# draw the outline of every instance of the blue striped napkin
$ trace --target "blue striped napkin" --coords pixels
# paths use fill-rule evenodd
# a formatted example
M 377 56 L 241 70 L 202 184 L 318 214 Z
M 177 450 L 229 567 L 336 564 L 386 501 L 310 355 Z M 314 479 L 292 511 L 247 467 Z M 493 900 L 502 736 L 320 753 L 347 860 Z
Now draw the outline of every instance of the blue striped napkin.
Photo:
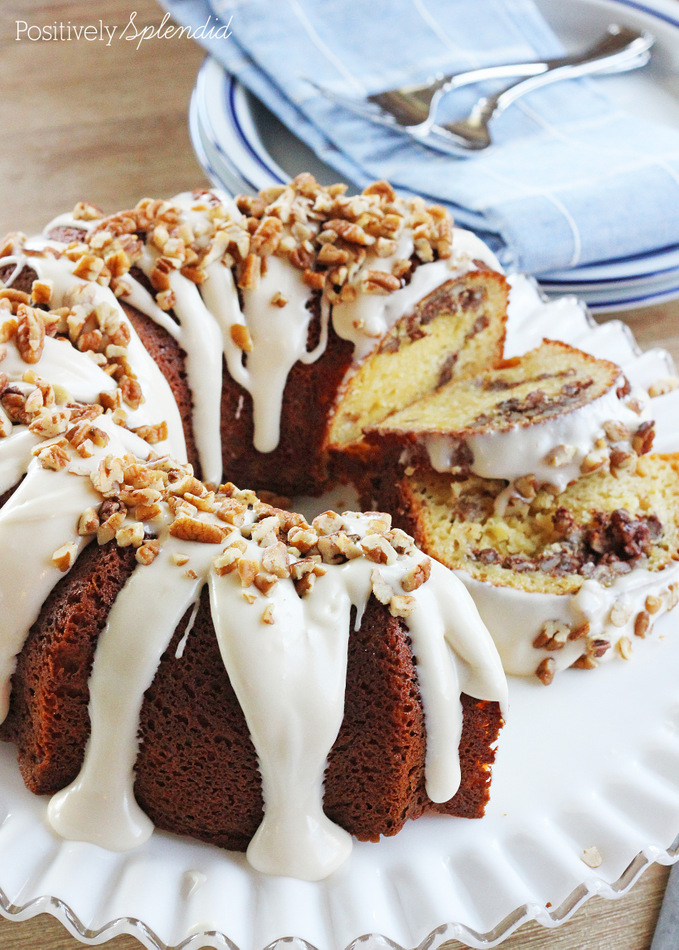
M 489 237 L 505 265 L 536 274 L 636 255 L 679 244 L 679 130 L 634 117 L 614 106 L 605 94 L 606 78 L 564 82 L 529 94 L 493 122 L 493 147 L 482 153 L 459 159 L 434 151 L 390 129 L 375 125 L 328 101 L 307 82 L 309 78 L 340 93 L 358 97 L 478 65 L 551 57 L 564 51 L 532 0 L 372 0 L 368 3 L 325 0 L 161 0 L 180 22 L 200 25 L 210 13 L 224 23 L 231 21 L 231 37 L 206 43 L 211 53 L 342 176 L 361 185 L 375 178 L 387 178 L 401 190 L 425 195 L 450 207 L 458 223 Z M 454 92 L 455 102 L 465 104 L 480 93 L 479 86 Z M 597 37 L 583 38 L 583 46 Z

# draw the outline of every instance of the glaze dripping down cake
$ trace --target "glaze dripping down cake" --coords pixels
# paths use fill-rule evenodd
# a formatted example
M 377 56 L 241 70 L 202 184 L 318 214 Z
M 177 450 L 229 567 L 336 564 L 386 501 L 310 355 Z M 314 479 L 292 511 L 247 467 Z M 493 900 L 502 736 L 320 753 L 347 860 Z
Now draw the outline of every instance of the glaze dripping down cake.
M 453 227 L 446 212 L 419 199 L 401 200 L 385 182 L 374 183 L 360 195 L 346 196 L 344 186 L 321 187 L 307 174 L 288 185 L 235 199 L 208 191 L 182 194 L 170 201 L 142 201 L 136 208 L 108 216 L 85 204 L 48 225 L 44 239 L 27 241 L 16 235 L 5 245 L 0 277 L 13 288 L 30 292 L 37 278 L 43 297 L 32 302 L 58 309 L 73 292 L 83 292 L 127 314 L 135 334 L 164 373 L 182 418 L 188 457 L 199 475 L 216 482 L 224 470 L 237 483 L 284 493 L 318 493 L 327 481 L 336 448 L 361 441 L 362 429 L 460 373 L 474 371 L 501 357 L 505 332 L 507 283 L 489 249 L 470 233 Z M 107 347 L 116 343 L 97 317 L 83 328 L 72 318 L 68 330 L 71 341 L 103 362 Z M 176 436 L 178 411 L 166 400 L 158 417 Z M 126 411 L 134 387 L 129 385 L 119 409 Z M 128 346 L 130 368 L 145 386 Z M 182 459 L 183 448 L 173 439 L 173 455 Z
M 77 277 L 60 283 L 60 257 L 44 248 L 29 292 L 13 285 L 0 290 L 0 428 L 0 684 L 4 738 L 18 743 L 20 767 L 29 789 L 51 795 L 48 820 L 66 838 L 90 840 L 116 850 L 141 844 L 155 826 L 246 852 L 258 869 L 318 880 L 348 857 L 351 833 L 367 841 L 397 832 L 405 820 L 429 811 L 479 818 L 488 799 L 490 771 L 507 691 L 499 658 L 468 594 L 447 570 L 418 551 L 387 515 L 324 513 L 311 523 L 228 483 L 207 485 L 165 451 L 168 442 L 182 442 L 178 416 L 165 413 L 169 389 L 106 284 Z M 14 271 L 26 275 L 25 261 L 17 255 Z
M 562 342 L 546 340 L 536 349 L 478 373 L 453 380 L 366 430 L 367 436 L 383 448 L 392 446 L 403 455 L 403 463 L 411 467 L 426 466 L 438 472 L 506 479 L 511 483 L 507 493 L 520 493 L 528 487 L 551 486 L 560 492 L 583 473 L 595 470 L 612 457 L 613 468 L 636 455 L 636 450 L 647 451 L 653 440 L 653 424 L 638 393 L 634 393 L 617 364 L 596 358 Z

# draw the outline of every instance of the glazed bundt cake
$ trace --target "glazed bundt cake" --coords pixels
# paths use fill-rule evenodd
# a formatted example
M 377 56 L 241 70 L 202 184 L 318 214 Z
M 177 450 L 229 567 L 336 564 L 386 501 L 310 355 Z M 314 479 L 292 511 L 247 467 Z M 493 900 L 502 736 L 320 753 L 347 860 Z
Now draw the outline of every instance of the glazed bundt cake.
M 495 635 L 508 669 L 549 680 L 562 665 L 593 666 L 615 648 L 622 655 L 676 599 L 676 460 L 648 456 L 654 428 L 616 367 L 552 342 L 517 360 L 503 362 L 508 285 L 489 249 L 432 205 L 398 198 L 384 181 L 353 197 L 303 175 L 287 186 L 235 199 L 204 190 L 107 216 L 86 204 L 52 223 L 38 240 L 10 234 L 0 251 L 0 672 L 2 737 L 17 743 L 23 779 L 34 792 L 50 794 L 49 821 L 63 835 L 120 850 L 144 841 L 154 826 L 246 852 L 256 869 L 318 880 L 347 856 L 351 839 L 375 840 L 425 812 L 481 817 L 507 692 L 500 657 L 466 587 Z M 316 493 L 336 478 L 351 479 L 395 515 L 326 512 L 311 521 L 291 512 L 271 493 Z M 526 472 L 476 471 L 482 441 L 507 435 L 508 422 L 522 433 L 546 432 L 546 452 L 521 453 Z
M 237 483 L 284 493 L 318 493 L 327 481 L 329 460 L 342 457 L 332 450 L 361 440 L 362 429 L 458 374 L 477 370 L 502 358 L 508 287 L 491 252 L 472 234 L 452 227 L 448 213 L 419 199 L 400 200 L 386 182 L 375 183 L 358 196 L 346 196 L 344 186 L 321 187 L 307 174 L 288 185 L 236 199 L 208 191 L 180 195 L 168 202 L 144 200 L 132 210 L 108 216 L 85 204 L 48 225 L 45 239 L 28 241 L 15 234 L 5 245 L 0 277 L 10 287 L 30 293 L 37 280 L 40 295 L 29 303 L 59 310 L 85 281 L 95 299 L 126 312 L 136 353 L 127 352 L 130 379 L 145 384 L 135 361 L 139 338 L 165 375 L 183 418 L 188 456 L 198 474 L 216 483 L 224 470 Z M 84 326 L 72 318 L 67 331 L 72 341 L 103 364 L 108 346 L 118 346 L 107 327 L 91 316 Z M 176 429 L 177 411 L 166 405 L 156 420 Z M 119 410 L 126 411 L 130 399 L 124 394 Z
M 350 851 L 348 831 L 365 840 L 397 832 L 406 819 L 430 811 L 473 817 L 483 814 L 506 689 L 499 657 L 467 593 L 447 570 L 420 553 L 387 516 L 325 513 L 310 523 L 228 483 L 203 483 L 188 463 L 172 459 L 167 446 L 183 447 L 181 420 L 168 385 L 118 306 L 95 255 L 45 245 L 30 253 L 18 239 L 4 260 L 5 289 L 0 290 L 0 654 L 3 738 L 17 742 L 24 781 L 35 792 L 52 794 L 48 818 L 60 834 L 121 850 L 142 842 L 155 825 L 230 848 L 245 849 L 257 869 L 315 879 L 330 873 Z
M 448 567 L 465 583 L 495 641 L 507 672 L 523 675 L 534 673 L 547 685 L 557 671 L 572 665 L 589 670 L 615 655 L 629 659 L 634 642 L 650 633 L 655 620 L 679 601 L 679 456 L 630 455 L 620 467 L 603 464 L 594 472 L 582 476 L 560 494 L 528 484 L 523 496 L 515 494 L 498 506 L 507 482 L 476 477 L 460 478 L 424 469 L 400 477 L 380 498 L 395 514 L 396 523 L 411 531 L 422 549 Z

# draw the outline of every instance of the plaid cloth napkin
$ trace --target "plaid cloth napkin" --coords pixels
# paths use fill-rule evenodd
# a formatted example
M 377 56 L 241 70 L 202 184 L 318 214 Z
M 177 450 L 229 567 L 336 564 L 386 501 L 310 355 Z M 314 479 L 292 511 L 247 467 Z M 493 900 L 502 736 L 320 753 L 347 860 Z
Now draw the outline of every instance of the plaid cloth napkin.
M 438 153 L 390 129 L 375 125 L 328 101 L 309 84 L 308 78 L 337 92 L 358 97 L 478 65 L 545 58 L 561 54 L 564 49 L 531 0 L 371 0 L 370 4 L 341 0 L 164 0 L 163 5 L 182 23 L 202 24 L 210 13 L 224 23 L 231 21 L 231 37 L 205 43 L 211 53 L 341 175 L 361 186 L 376 178 L 387 178 L 402 191 L 420 194 L 448 205 L 458 223 L 476 230 L 499 252 L 504 265 L 535 274 L 631 256 L 679 244 L 679 131 L 624 113 L 605 96 L 605 79 L 567 81 L 529 94 L 493 121 L 493 148 L 461 159 Z M 466 106 L 480 94 L 479 86 L 455 91 L 448 101 Z

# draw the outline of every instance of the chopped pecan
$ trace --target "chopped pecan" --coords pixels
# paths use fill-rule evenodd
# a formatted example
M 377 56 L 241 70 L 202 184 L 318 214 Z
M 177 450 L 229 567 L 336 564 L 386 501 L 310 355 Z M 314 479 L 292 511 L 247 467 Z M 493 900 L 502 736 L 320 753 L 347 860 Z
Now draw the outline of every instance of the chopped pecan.
M 652 420 L 647 420 L 640 425 L 632 438 L 632 446 L 638 455 L 643 455 L 649 452 L 652 447 L 655 435 L 655 424 Z
M 33 364 L 37 363 L 41 358 L 44 347 L 45 335 L 45 327 L 40 312 L 20 302 L 17 311 L 17 320 L 16 343 L 20 356 L 26 363 Z
M 36 305 L 49 305 L 51 301 L 54 287 L 53 281 L 37 279 L 33 281 L 31 292 L 31 298 Z
M 90 507 L 82 513 L 78 521 L 78 534 L 82 536 L 86 536 L 91 534 L 95 534 L 100 524 L 99 516 L 95 508 Z
M 308 526 L 292 526 L 288 533 L 288 543 L 298 549 L 301 554 L 305 554 L 317 545 L 318 539 L 318 535 L 316 531 Z
M 657 380 L 649 386 L 648 393 L 653 398 L 669 393 L 679 386 L 679 379 L 676 375 L 670 377 L 662 378 Z
M 265 571 L 273 575 L 277 578 L 286 578 L 290 576 L 290 569 L 288 552 L 285 544 L 279 541 L 265 548 L 262 555 L 262 566 Z
M 549 657 L 541 661 L 536 670 L 536 675 L 544 685 L 548 685 L 552 683 L 556 670 L 555 661 Z
M 370 269 L 364 272 L 361 279 L 362 289 L 369 294 L 379 294 L 386 295 L 401 288 L 401 282 L 397 277 L 382 271 Z
M 242 553 L 234 547 L 228 547 L 214 559 L 213 564 L 216 572 L 221 576 L 232 572 L 236 569 Z
M 132 546 L 138 548 L 144 542 L 144 527 L 141 522 L 137 521 L 125 525 L 116 531 L 116 543 L 122 547 Z
M 158 539 L 150 539 L 137 548 L 135 558 L 137 562 L 144 565 L 148 565 L 153 562 L 160 552 L 160 543 Z
M 406 617 L 412 614 L 416 606 L 416 599 L 410 595 L 404 594 L 394 594 L 389 603 L 389 610 L 393 617 Z
M 259 283 L 261 272 L 261 258 L 253 253 L 249 253 L 238 269 L 239 270 L 237 283 L 239 288 L 244 289 L 255 289 Z
M 383 535 L 379 534 L 373 535 L 369 534 L 359 542 L 367 558 L 373 562 L 390 565 L 395 561 L 397 556 L 396 552 L 389 542 Z
M 611 442 L 618 442 L 628 440 L 630 437 L 630 430 L 625 424 L 618 420 L 609 420 L 604 422 L 603 427 L 606 438 Z
M 610 641 L 603 639 L 592 639 L 589 645 L 589 651 L 594 658 L 600 658 L 610 649 L 611 645 Z
M 132 409 L 138 409 L 142 401 L 143 397 L 141 387 L 138 381 L 126 375 L 121 378 L 120 385 L 121 392 L 124 402 Z
M 55 551 L 52 557 L 52 561 L 59 571 L 63 573 L 67 572 L 72 566 L 77 556 L 78 548 L 76 542 L 67 542 Z
M 603 859 L 597 847 L 593 846 L 583 850 L 583 853 L 581 859 L 586 865 L 593 869 L 601 866 Z
M 259 565 L 257 561 L 243 557 L 241 557 L 237 564 L 237 570 L 240 580 L 241 586 L 247 587 L 253 584 L 259 571 Z
M 642 638 L 646 636 L 649 630 L 650 624 L 650 614 L 646 611 L 641 611 L 636 615 L 634 626 L 634 631 L 635 635 Z
M 230 336 L 235 345 L 245 353 L 251 353 L 253 345 L 247 326 L 240 324 L 233 324 L 230 329 Z
M 568 640 L 571 632 L 571 627 L 563 621 L 555 620 L 549 620 L 544 623 L 539 633 L 533 642 L 533 646 L 537 648 L 543 648 L 552 651 L 558 650 L 562 648 Z
M 319 536 L 332 534 L 341 529 L 343 525 L 342 519 L 340 515 L 333 511 L 329 510 L 324 512 L 313 519 L 312 524 L 313 528 Z
M 182 540 L 213 544 L 212 543 L 220 544 L 224 539 L 226 531 L 218 525 L 187 516 L 180 516 L 170 525 L 169 534 Z
M 42 467 L 57 471 L 63 470 L 69 463 L 70 457 L 66 447 L 57 443 L 52 443 L 39 450 L 37 457 Z
M 632 615 L 632 608 L 630 604 L 624 601 L 616 601 L 610 611 L 609 618 L 611 623 L 617 627 L 623 627 L 630 619 Z
M 423 560 L 419 561 L 409 569 L 402 578 L 401 583 L 403 589 L 407 594 L 418 589 L 421 585 L 427 581 L 431 573 L 431 561 L 428 557 Z
M 145 425 L 136 427 L 131 430 L 149 444 L 156 444 L 168 438 L 168 431 L 167 422 L 164 421 L 153 425 Z
M 394 594 L 392 587 L 384 578 L 377 568 L 373 568 L 371 575 L 371 582 L 373 594 L 379 602 L 386 605 L 389 604 Z

